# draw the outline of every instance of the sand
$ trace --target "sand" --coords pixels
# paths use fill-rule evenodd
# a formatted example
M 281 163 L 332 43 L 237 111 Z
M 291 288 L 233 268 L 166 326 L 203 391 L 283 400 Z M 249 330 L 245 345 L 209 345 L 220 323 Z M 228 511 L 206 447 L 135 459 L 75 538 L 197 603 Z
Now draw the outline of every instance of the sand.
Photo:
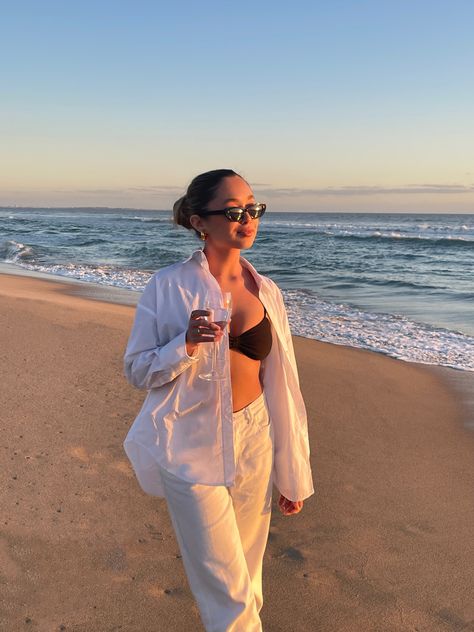
M 1 483 L 0 500 L 0 631 L 145 632 L 203 630 L 199 615 L 190 592 L 164 500 L 146 496 L 139 488 L 121 445 L 146 393 L 132 388 L 122 375 L 122 359 L 135 307 L 85 298 L 71 284 L 0 274 L 0 394 L 2 438 L 0 444 Z M 287 518 L 277 511 L 275 490 L 271 531 L 264 564 L 264 603 L 262 618 L 265 632 L 290 631 L 333 632 L 474 631 L 474 433 L 466 424 L 459 396 L 437 371 L 367 352 L 294 337 L 303 395 L 307 406 L 316 494 L 306 501 L 302 513 Z

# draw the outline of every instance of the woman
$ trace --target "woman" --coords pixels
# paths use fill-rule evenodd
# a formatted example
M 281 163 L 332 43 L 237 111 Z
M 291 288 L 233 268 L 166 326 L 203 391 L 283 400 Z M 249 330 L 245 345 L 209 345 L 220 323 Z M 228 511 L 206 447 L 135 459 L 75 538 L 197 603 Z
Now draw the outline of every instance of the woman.
M 293 345 L 281 292 L 272 280 L 258 272 L 239 252 L 252 246 L 265 205 L 257 204 L 249 184 L 233 170 L 221 169 L 197 175 L 173 208 L 175 222 L 195 232 L 206 243 L 185 260 L 155 271 L 140 299 L 124 358 L 124 373 L 131 385 L 148 390 L 147 397 L 125 440 L 124 447 L 144 492 L 166 498 L 189 583 L 207 631 L 261 631 L 259 612 L 262 606 L 262 562 L 269 532 L 272 484 L 280 491 L 278 506 L 283 515 L 295 514 L 302 510 L 303 500 L 314 493 L 310 464 L 306 412 L 300 390 Z M 224 330 L 205 318 L 204 299 L 212 292 L 222 306 L 223 292 L 232 293 L 232 321 Z M 217 350 L 217 365 L 223 372 L 223 380 L 207 381 L 198 377 L 210 367 L 213 344 Z

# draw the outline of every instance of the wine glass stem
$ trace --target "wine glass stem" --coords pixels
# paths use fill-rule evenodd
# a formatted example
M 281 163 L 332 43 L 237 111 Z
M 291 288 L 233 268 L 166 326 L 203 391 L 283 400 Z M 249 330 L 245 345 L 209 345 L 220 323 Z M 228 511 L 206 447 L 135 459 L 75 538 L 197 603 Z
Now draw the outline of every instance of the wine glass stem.
M 214 340 L 213 345 L 212 364 L 212 373 L 215 373 L 216 369 L 216 364 L 217 348 L 217 344 L 218 344 L 216 340 Z

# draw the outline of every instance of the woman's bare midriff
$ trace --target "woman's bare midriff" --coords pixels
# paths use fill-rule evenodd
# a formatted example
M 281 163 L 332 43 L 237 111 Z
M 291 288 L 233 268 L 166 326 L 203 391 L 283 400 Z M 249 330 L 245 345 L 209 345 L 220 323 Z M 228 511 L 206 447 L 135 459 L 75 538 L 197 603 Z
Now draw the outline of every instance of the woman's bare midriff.
M 259 397 L 263 390 L 259 379 L 260 361 L 249 358 L 243 354 L 230 348 L 230 363 L 233 409 L 233 413 L 243 408 Z
M 245 281 L 230 287 L 228 286 L 221 288 L 225 291 L 231 291 L 233 304 L 230 328 L 230 334 L 237 336 L 258 324 L 264 316 L 264 308 L 258 297 L 258 289 L 250 273 L 246 269 L 244 275 Z M 263 390 L 260 381 L 259 374 L 261 362 L 250 358 L 242 353 L 233 349 L 229 349 L 233 408 L 233 412 L 240 410 L 259 397 Z

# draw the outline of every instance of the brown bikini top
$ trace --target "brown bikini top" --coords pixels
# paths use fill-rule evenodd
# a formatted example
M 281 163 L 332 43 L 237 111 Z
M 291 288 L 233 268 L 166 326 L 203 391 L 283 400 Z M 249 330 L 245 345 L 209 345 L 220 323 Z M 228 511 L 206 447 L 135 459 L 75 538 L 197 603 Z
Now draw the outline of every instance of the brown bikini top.
M 233 336 L 229 334 L 229 348 L 233 349 L 255 360 L 263 360 L 270 352 L 272 345 L 271 323 L 266 316 L 267 314 L 264 306 L 264 315 L 262 319 L 258 324 L 244 332 L 238 336 Z

